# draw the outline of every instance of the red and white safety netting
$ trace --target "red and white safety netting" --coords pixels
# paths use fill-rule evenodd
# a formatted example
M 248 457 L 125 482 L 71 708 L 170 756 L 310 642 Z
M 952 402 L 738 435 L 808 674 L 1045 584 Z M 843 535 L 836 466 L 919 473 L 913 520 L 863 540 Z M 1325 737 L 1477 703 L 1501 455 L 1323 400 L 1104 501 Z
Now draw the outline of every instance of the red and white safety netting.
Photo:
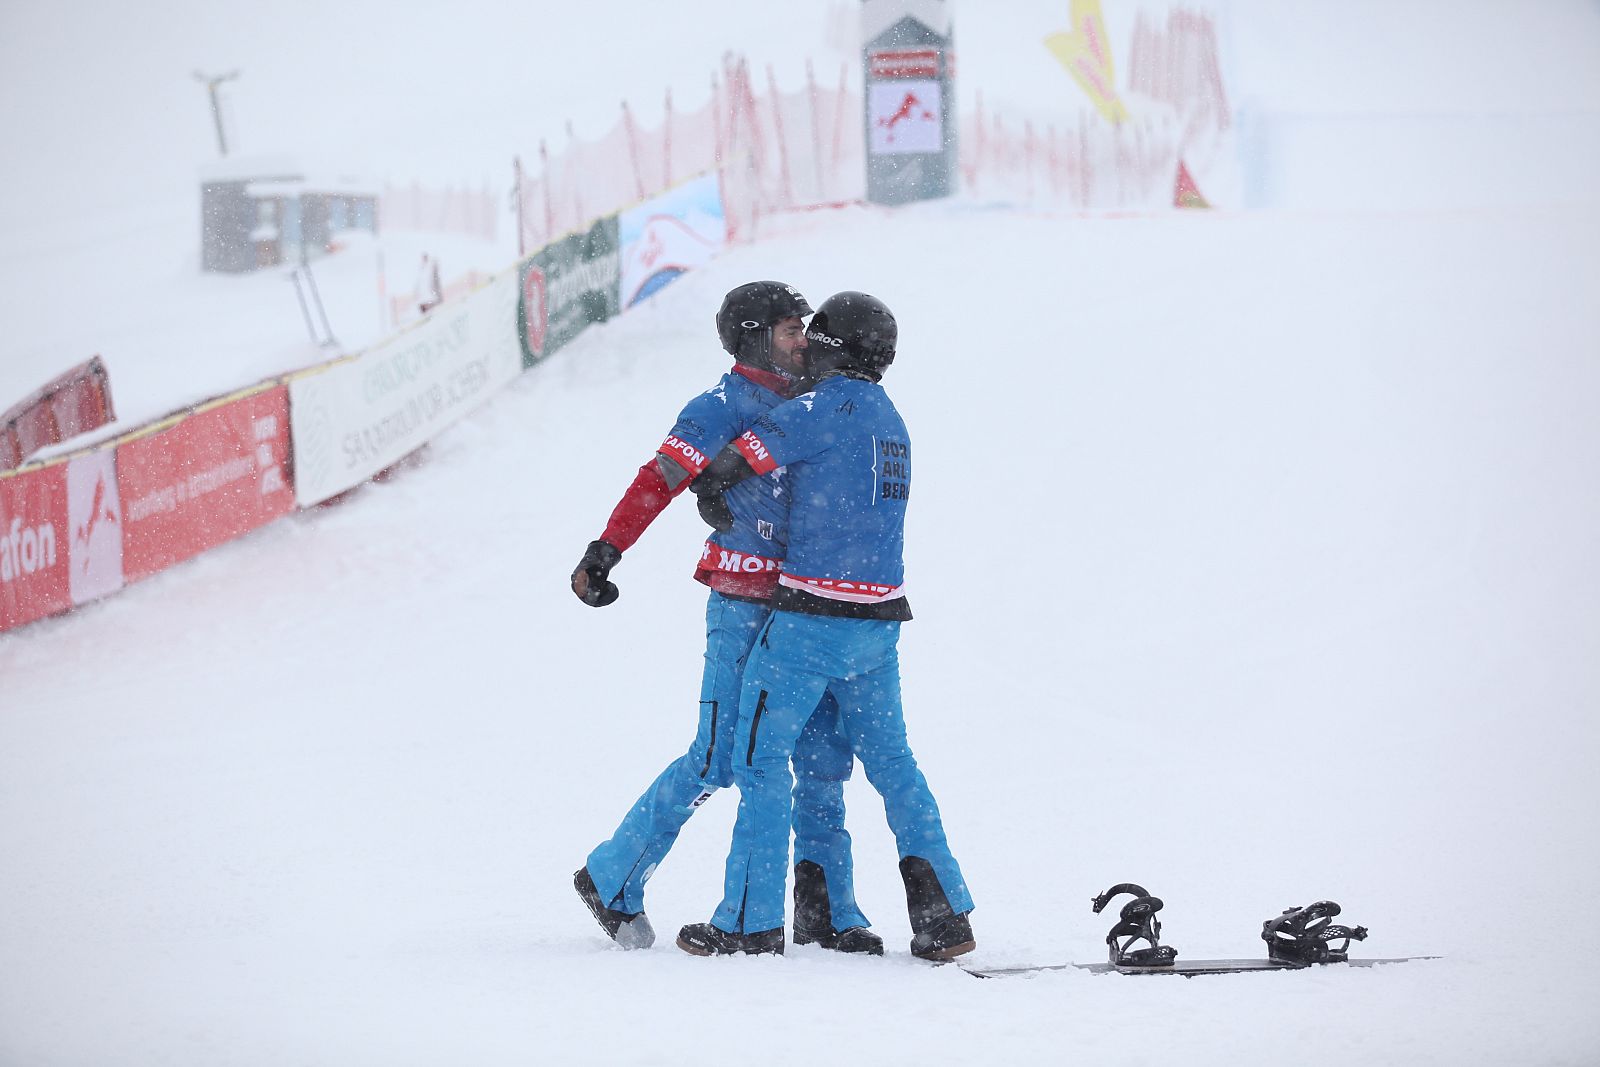
M 795 91 L 780 89 L 769 66 L 759 82 L 745 60 L 730 56 L 713 82 L 709 102 L 693 112 L 676 110 L 668 93 L 661 125 L 645 127 L 625 104 L 617 125 L 596 140 L 583 140 L 568 126 L 568 144 L 557 153 L 542 144 L 536 161 L 523 161 L 517 182 L 521 219 L 521 248 L 530 252 L 611 212 L 637 204 L 693 176 L 710 171 L 720 173 L 730 239 L 748 238 L 763 215 L 862 199 L 865 177 L 860 95 L 841 68 L 836 84 L 822 85 L 809 63 L 806 86 Z
M 966 192 L 977 197 L 1090 211 L 1155 209 L 1172 205 L 1180 163 L 1207 188 L 1207 177 L 1228 164 L 1231 120 L 1222 81 L 1214 22 L 1208 15 L 1181 10 L 1168 11 L 1164 26 L 1138 16 L 1128 54 L 1128 118 L 1116 123 L 1087 107 L 1073 120 L 1050 124 L 1011 119 L 985 108 L 980 94 L 976 110 L 962 117 L 960 167 Z
M 678 110 L 668 92 L 659 126 L 646 126 L 625 103 L 614 126 L 594 140 L 581 137 L 568 125 L 566 144 L 554 152 L 542 142 L 536 157 L 517 160 L 513 197 L 519 217 L 519 248 L 527 253 L 699 174 L 714 170 L 720 175 L 730 239 L 749 239 L 763 215 L 859 201 L 865 194 L 865 137 L 861 92 L 847 63 L 832 77 L 821 80 L 808 62 L 806 85 L 794 91 L 778 87 L 770 65 L 757 77 L 746 60 L 730 55 L 712 81 L 711 98 L 695 111 Z M 977 198 L 1089 211 L 1142 210 L 1171 206 L 1180 166 L 1207 188 L 1207 176 L 1229 165 L 1231 121 L 1221 75 L 1215 24 L 1209 15 L 1175 8 L 1160 22 L 1139 14 L 1128 51 L 1127 118 L 1115 123 L 1089 107 L 1052 123 L 1010 117 L 984 105 L 983 98 L 959 120 L 959 154 L 963 189 Z M 430 190 L 415 186 L 385 191 L 385 226 L 491 236 L 499 199 L 488 190 Z
M 380 203 L 379 222 L 382 230 L 460 235 L 490 241 L 495 239 L 503 199 L 488 187 L 458 187 L 430 188 L 414 182 L 406 186 L 389 186 L 384 189 Z

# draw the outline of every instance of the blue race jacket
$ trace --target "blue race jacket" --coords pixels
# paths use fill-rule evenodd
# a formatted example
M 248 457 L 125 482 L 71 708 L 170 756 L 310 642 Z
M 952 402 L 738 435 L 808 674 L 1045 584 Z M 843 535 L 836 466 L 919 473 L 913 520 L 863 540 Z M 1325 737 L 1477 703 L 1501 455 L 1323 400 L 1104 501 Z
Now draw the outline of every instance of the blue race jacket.
M 771 596 L 788 543 L 789 498 L 784 471 L 775 467 L 728 490 L 725 496 L 736 522 L 731 531 L 714 533 L 705 543 L 695 577 L 721 592 L 765 598 Z M 659 450 L 697 477 L 712 458 L 754 424 L 758 418 L 784 402 L 784 396 L 734 370 L 724 375 L 717 385 L 688 402 Z
M 843 375 L 825 377 L 815 388 L 764 413 L 737 440 L 736 447 L 757 473 L 766 476 L 782 468 L 790 495 L 788 552 L 779 581 L 777 607 L 816 613 L 902 620 L 911 617 L 904 600 L 904 527 L 911 482 L 910 436 L 896 408 L 880 384 Z

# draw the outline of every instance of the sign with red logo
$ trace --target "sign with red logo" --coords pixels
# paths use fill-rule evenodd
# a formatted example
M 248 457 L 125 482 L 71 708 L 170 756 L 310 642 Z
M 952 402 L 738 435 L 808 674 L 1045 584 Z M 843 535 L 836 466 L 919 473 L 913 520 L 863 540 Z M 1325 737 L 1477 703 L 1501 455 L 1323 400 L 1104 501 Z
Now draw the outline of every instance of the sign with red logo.
M 292 510 L 295 497 L 287 471 L 289 416 L 287 387 L 279 386 L 231 399 L 182 418 L 167 429 L 120 444 L 117 456 L 118 484 L 124 519 L 123 569 L 128 580 L 138 580 L 240 536 Z
M 931 49 L 885 49 L 869 52 L 869 73 L 871 78 L 936 78 L 939 73 L 939 51 Z
M 72 460 L 67 467 L 68 517 L 71 534 L 69 587 L 73 604 L 82 604 L 121 589 L 124 583 L 122 567 L 123 545 L 123 523 L 119 501 L 115 451 L 107 447 Z
M 933 80 L 887 80 L 868 84 L 869 150 L 873 155 L 935 153 L 943 150 L 942 92 L 939 83 Z
M 612 215 L 597 220 L 587 229 L 572 233 L 539 250 L 519 264 L 518 304 L 517 319 L 524 368 L 531 367 L 567 345 L 592 324 L 603 322 L 620 313 L 620 265 L 618 216 Z
M 66 464 L 56 464 L 0 479 L 0 632 L 72 607 L 69 570 L 70 529 Z
M 620 279 L 621 308 L 629 308 L 652 296 L 688 272 L 706 265 L 727 246 L 728 228 L 719 177 L 715 171 L 684 183 L 618 215 L 618 233 L 621 246 Z

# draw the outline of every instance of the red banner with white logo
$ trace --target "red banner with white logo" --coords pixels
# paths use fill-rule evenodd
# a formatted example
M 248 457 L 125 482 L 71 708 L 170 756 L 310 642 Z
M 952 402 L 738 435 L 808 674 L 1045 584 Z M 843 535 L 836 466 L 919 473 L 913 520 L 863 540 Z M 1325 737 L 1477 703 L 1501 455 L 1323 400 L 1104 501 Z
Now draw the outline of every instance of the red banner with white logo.
M 72 607 L 70 580 L 70 529 L 66 464 L 56 464 L 0 479 L 0 632 Z
M 281 385 L 204 408 L 155 433 L 122 443 L 117 450 L 118 483 L 124 518 L 123 570 L 128 581 L 138 580 L 235 538 L 292 510 L 295 498 L 286 468 L 288 453 L 288 389 Z
M 887 49 L 869 52 L 869 76 L 875 79 L 888 78 L 936 78 L 939 72 L 939 51 L 932 49 Z
M 69 589 L 73 604 L 80 605 L 121 589 L 124 584 L 122 566 L 123 530 L 116 471 L 116 454 L 112 448 L 101 448 L 72 459 L 67 465 L 68 515 L 70 535 L 70 572 Z

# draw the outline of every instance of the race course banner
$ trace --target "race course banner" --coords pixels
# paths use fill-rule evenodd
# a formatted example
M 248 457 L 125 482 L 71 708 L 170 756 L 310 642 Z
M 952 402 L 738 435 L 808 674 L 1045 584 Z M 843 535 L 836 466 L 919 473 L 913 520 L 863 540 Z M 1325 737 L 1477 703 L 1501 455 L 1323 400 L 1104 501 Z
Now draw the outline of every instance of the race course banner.
M 619 215 L 619 233 L 622 247 L 621 288 L 623 308 L 631 307 L 668 285 L 686 272 L 704 265 L 723 249 L 727 241 L 727 224 L 717 175 L 712 173 L 689 181 Z
M 122 520 L 116 483 L 114 450 L 104 448 L 0 478 L 0 632 L 50 615 L 54 615 L 122 588 Z
M 123 563 L 123 519 L 116 474 L 116 452 L 113 448 L 103 447 L 74 458 L 67 464 L 69 551 L 69 590 L 74 605 L 79 605 L 120 590 L 124 586 Z
M 562 348 L 591 325 L 613 318 L 620 311 L 619 284 L 618 217 L 614 215 L 596 221 L 588 230 L 559 239 L 519 264 L 519 293 L 517 321 L 524 366 L 530 367 Z
M 118 485 L 123 506 L 123 570 L 129 582 L 140 579 L 236 538 L 290 511 L 295 503 L 288 477 L 288 388 L 279 385 L 223 399 L 164 425 L 155 432 L 125 440 L 117 450 Z
M 68 492 L 65 463 L 58 463 L 0 478 L 0 632 L 72 607 L 70 583 Z
M 523 371 L 516 334 L 518 275 L 509 271 L 467 297 L 441 305 L 422 322 L 361 355 L 295 378 L 290 383 L 290 413 L 296 502 L 303 507 L 315 505 L 364 482 L 418 448 L 478 406 Z

